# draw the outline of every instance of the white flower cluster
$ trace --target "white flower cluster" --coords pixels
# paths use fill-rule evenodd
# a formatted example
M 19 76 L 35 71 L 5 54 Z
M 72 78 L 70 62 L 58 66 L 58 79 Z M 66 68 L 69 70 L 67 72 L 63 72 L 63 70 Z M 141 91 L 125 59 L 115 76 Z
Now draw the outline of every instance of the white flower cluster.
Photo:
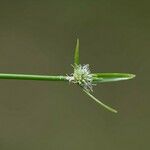
M 83 87 L 84 89 L 90 91 L 88 90 L 93 91 L 92 86 L 93 86 L 92 81 L 93 77 L 92 79 L 92 75 L 91 72 L 89 68 L 89 64 L 85 64 L 87 65 L 77 65 L 73 66 L 74 70 L 74 73 L 71 74 L 71 76 L 67 76 L 67 79 L 69 82 L 76 83 Z

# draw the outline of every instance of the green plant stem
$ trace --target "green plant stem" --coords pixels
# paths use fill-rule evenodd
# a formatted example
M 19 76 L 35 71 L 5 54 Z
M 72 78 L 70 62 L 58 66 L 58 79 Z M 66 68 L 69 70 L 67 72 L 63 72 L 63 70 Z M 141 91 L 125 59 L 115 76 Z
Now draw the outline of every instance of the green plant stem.
M 58 76 L 54 76 L 42 75 L 34 75 L 20 74 L 10 74 L 0 73 L 0 79 L 9 79 L 24 80 L 34 80 L 49 81 L 68 81 L 67 78 L 67 76 L 60 76 L 62 75 Z

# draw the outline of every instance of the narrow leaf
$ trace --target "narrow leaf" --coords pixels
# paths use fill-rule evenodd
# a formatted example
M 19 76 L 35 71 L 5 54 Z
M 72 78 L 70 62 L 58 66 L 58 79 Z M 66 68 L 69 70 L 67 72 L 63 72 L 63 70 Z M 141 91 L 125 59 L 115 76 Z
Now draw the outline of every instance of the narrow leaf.
M 77 39 L 77 41 L 75 49 L 74 59 L 74 63 L 75 65 L 79 65 L 79 39 Z
M 114 113 L 117 113 L 117 110 L 114 109 L 107 105 L 103 103 L 99 100 L 96 98 L 90 93 L 86 90 L 83 90 L 85 93 L 98 103 L 106 109 Z
M 131 79 L 135 77 L 135 75 L 134 74 L 122 73 L 96 73 L 92 74 L 93 78 L 93 82 L 96 83 L 111 82 L 125 80 Z

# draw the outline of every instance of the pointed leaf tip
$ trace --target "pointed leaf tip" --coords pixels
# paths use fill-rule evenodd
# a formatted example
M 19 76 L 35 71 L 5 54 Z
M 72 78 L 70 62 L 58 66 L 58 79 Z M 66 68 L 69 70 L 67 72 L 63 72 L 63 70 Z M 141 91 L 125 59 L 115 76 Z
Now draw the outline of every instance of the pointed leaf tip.
M 75 49 L 74 60 L 74 64 L 79 65 L 79 39 L 77 37 L 77 41 Z

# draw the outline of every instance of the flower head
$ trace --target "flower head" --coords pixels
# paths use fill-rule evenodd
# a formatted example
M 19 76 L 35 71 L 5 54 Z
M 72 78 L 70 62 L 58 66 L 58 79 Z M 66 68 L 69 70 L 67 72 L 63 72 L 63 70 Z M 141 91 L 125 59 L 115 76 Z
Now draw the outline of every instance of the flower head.
M 79 64 L 80 65 L 75 64 L 73 67 L 74 69 L 74 73 L 70 74 L 72 75 L 67 77 L 67 78 L 70 82 L 80 84 L 78 85 L 82 86 L 85 90 L 90 91 L 88 90 L 93 91 L 92 88 L 93 84 L 92 83 L 93 79 L 92 81 L 92 76 L 91 72 L 89 68 L 89 64 L 83 65 L 83 66 Z

